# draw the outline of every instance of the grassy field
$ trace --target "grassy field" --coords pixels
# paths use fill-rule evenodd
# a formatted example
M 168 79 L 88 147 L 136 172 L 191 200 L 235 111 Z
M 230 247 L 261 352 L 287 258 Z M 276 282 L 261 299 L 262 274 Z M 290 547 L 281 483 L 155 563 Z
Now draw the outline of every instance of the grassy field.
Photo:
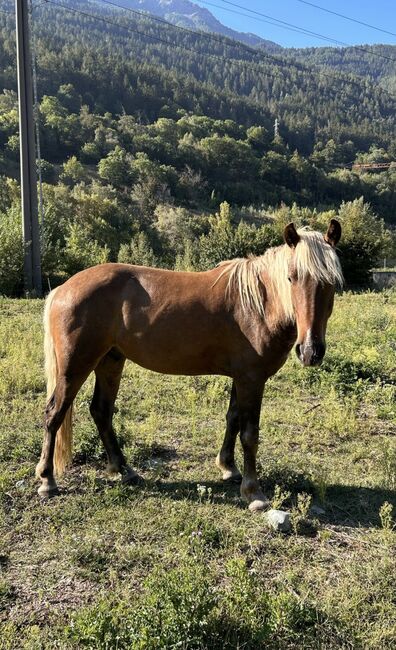
M 93 385 L 90 379 L 76 399 L 74 463 L 60 482 L 61 496 L 41 504 L 33 471 L 41 450 L 44 387 L 42 367 L 41 301 L 0 300 L 0 649 L 72 648 L 145 649 L 164 648 L 281 648 L 396 648 L 396 533 L 394 527 L 396 491 L 396 293 L 353 294 L 338 296 L 329 328 L 327 357 L 321 369 L 303 370 L 293 356 L 278 375 L 268 383 L 262 411 L 259 463 L 262 482 L 273 503 L 292 510 L 293 532 L 283 536 L 268 529 L 263 513 L 251 514 L 240 500 L 238 486 L 224 486 L 213 463 L 223 435 L 230 384 L 223 378 L 178 378 L 152 374 L 128 363 L 118 397 L 115 424 L 128 458 L 146 479 L 145 487 L 127 487 L 106 477 L 103 451 L 88 411 Z M 307 512 L 311 502 L 324 508 L 322 514 Z

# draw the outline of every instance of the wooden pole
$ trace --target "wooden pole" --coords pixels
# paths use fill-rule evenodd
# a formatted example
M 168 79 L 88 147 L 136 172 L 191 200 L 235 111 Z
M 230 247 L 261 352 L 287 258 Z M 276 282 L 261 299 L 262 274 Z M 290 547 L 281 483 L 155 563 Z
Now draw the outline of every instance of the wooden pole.
M 38 217 L 36 155 L 34 137 L 35 129 L 33 113 L 33 95 L 31 61 L 29 34 L 29 20 L 27 0 L 15 0 L 16 20 L 17 58 L 18 82 L 19 116 L 20 157 L 22 214 L 22 229 L 24 249 L 24 282 L 26 295 L 42 296 L 41 271 L 40 236 Z

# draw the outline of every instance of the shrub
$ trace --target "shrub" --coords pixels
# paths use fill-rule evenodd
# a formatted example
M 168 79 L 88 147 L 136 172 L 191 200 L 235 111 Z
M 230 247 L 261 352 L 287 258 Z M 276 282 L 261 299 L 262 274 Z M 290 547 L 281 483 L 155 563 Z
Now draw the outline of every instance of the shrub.
M 0 215 L 0 294 L 11 296 L 21 294 L 23 286 L 23 247 L 21 231 L 21 214 L 19 206 L 15 205 L 5 212 Z
M 235 227 L 232 223 L 231 213 L 229 204 L 225 202 L 220 205 L 219 213 L 210 219 L 210 229 L 208 234 L 200 237 L 200 266 L 205 269 L 210 268 L 223 260 L 246 256 L 250 254 L 260 255 L 269 247 L 281 243 L 280 236 L 272 225 L 266 224 L 260 228 L 241 222 Z
M 148 266 L 156 266 L 157 260 L 150 245 L 148 237 L 145 232 L 141 231 L 132 239 L 130 243 L 121 245 L 118 256 L 118 262 Z
M 340 253 L 340 258 L 347 283 L 353 285 L 364 285 L 369 283 L 371 276 L 371 270 L 386 253 L 387 248 L 390 244 L 390 234 L 386 231 L 383 220 L 374 214 L 370 205 L 362 197 L 353 201 L 341 204 L 337 217 L 342 224 L 343 234 L 339 245 Z
M 123 149 L 117 145 L 114 150 L 109 153 L 105 158 L 101 159 L 98 165 L 98 172 L 100 177 L 105 181 L 111 184 L 115 187 L 124 187 L 129 185 L 132 179 L 131 165 L 132 157 Z
M 145 583 L 143 591 L 138 597 L 126 598 L 124 592 L 122 602 L 106 599 L 75 615 L 68 630 L 68 636 L 79 648 L 131 650 L 160 650 L 165 648 L 231 650 L 235 648 L 298 647 L 302 640 L 314 640 L 318 614 L 317 610 L 296 596 L 281 589 L 274 593 L 269 593 L 248 569 L 244 558 L 234 558 L 226 564 L 226 581 L 221 585 L 216 584 L 213 573 L 208 565 L 189 558 L 181 561 L 178 567 L 168 570 L 163 568 L 155 570 Z
M 71 185 L 75 184 L 84 180 L 85 176 L 85 171 L 84 167 L 80 161 L 75 156 L 71 156 L 67 161 L 63 163 L 62 167 L 62 171 L 58 179 L 66 184 Z
M 71 275 L 85 268 L 98 264 L 104 263 L 108 261 L 108 251 L 107 247 L 101 247 L 96 240 L 93 240 L 87 233 L 83 226 L 76 223 L 69 225 L 69 232 L 66 239 L 65 258 L 65 271 L 67 275 Z

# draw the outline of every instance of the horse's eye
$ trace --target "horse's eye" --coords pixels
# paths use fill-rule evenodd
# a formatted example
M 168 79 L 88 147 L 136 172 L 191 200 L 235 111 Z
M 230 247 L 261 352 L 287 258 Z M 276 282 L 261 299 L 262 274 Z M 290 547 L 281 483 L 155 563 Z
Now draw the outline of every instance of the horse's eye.
M 292 279 L 289 275 L 288 277 L 288 280 L 291 284 L 292 280 Z

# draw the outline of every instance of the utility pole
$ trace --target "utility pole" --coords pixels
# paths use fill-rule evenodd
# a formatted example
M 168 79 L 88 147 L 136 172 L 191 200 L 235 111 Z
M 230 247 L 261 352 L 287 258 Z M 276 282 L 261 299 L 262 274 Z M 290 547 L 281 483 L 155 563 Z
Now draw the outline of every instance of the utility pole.
M 20 157 L 22 214 L 22 229 L 24 249 L 24 281 L 26 293 L 42 296 L 40 246 L 40 235 L 38 218 L 36 156 L 34 136 L 35 130 L 33 111 L 33 99 L 32 76 L 29 34 L 29 20 L 27 0 L 15 0 L 18 84 L 19 116 Z

